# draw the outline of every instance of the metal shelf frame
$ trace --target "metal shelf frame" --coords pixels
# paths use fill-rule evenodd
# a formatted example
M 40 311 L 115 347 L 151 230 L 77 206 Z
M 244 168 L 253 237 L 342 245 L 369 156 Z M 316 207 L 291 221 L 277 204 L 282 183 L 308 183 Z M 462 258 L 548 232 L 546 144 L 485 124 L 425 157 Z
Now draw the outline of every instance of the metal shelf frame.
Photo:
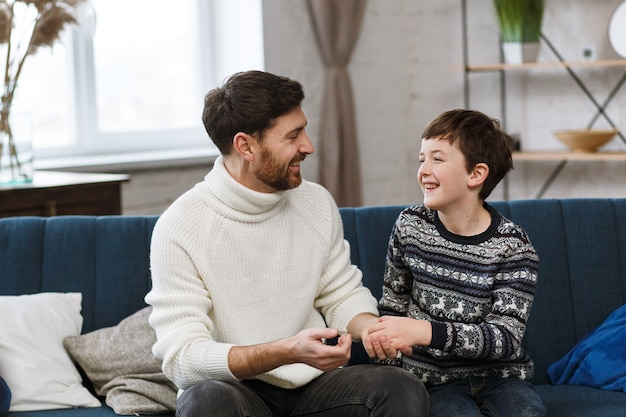
M 461 0 L 463 65 L 464 72 L 463 77 L 464 106 L 467 110 L 471 107 L 470 75 L 474 72 L 495 72 L 499 73 L 501 125 L 506 129 L 507 123 L 507 111 L 506 72 L 512 70 L 526 70 L 534 68 L 547 68 L 551 67 L 564 69 L 594 106 L 597 111 L 587 124 L 587 129 L 591 129 L 600 117 L 604 118 L 611 127 L 615 129 L 622 142 L 626 144 L 626 139 L 623 133 L 606 112 L 606 109 L 622 87 L 626 81 L 626 69 L 617 83 L 613 86 L 605 100 L 601 103 L 596 99 L 573 69 L 575 67 L 595 67 L 626 66 L 626 59 L 616 60 L 571 62 L 565 60 L 549 39 L 542 33 L 539 38 L 553 54 L 556 58 L 557 62 L 546 62 L 528 63 L 516 65 L 505 64 L 501 47 L 499 44 L 500 58 L 500 63 L 494 64 L 470 65 L 469 56 L 468 0 Z M 581 160 L 581 158 L 571 158 L 569 153 L 557 153 L 553 155 L 560 155 L 559 163 L 547 178 L 536 197 L 541 198 L 563 169 L 570 160 Z M 546 154 L 526 152 L 524 158 L 514 158 L 520 160 L 532 161 L 537 160 L 555 160 L 552 158 L 544 158 L 533 159 L 533 155 Z M 503 182 L 505 199 L 509 199 L 508 177 Z M 615 159 L 609 156 L 582 160 L 591 161 Z

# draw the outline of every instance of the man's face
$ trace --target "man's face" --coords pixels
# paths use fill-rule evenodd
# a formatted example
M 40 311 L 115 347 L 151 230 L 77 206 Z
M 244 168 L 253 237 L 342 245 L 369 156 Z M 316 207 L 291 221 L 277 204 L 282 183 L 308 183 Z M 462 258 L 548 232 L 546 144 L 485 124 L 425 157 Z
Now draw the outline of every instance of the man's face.
M 301 108 L 298 107 L 274 120 L 275 124 L 265 132 L 263 138 L 260 142 L 260 151 L 256 159 L 255 175 L 260 184 L 260 191 L 269 192 L 287 190 L 299 186 L 302 181 L 300 163 L 305 159 L 307 155 L 313 153 L 314 149 L 308 136 L 305 131 L 307 120 Z

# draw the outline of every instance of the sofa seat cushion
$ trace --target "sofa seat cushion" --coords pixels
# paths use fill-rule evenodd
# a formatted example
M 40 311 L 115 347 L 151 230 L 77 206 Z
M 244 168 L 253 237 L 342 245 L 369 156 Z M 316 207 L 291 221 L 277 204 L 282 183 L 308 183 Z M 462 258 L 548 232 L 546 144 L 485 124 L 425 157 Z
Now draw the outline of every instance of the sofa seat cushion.
M 0 417 L 4 417 L 8 412 L 10 406 L 11 396 L 11 392 L 5 380 L 0 376 Z
M 609 391 L 586 386 L 568 385 L 559 385 L 557 386 L 544 384 L 535 386 L 546 407 L 548 417 L 624 417 L 626 408 L 626 393 L 613 391 Z
M 37 411 L 13 412 L 9 412 L 5 417 L 120 417 L 112 409 L 106 406 L 101 406 L 103 407 L 91 408 L 60 409 Z M 153 414 L 149 417 L 174 417 L 174 413 L 168 414 Z

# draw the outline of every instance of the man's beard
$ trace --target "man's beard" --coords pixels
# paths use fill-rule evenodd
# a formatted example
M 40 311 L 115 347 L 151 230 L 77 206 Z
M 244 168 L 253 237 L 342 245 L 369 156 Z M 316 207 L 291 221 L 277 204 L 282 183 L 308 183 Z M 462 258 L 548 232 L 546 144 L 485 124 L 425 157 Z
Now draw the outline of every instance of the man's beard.
M 302 180 L 300 173 L 294 174 L 290 174 L 288 164 L 284 167 L 277 161 L 266 147 L 262 147 L 261 160 L 261 165 L 256 175 L 259 180 L 278 191 L 282 191 L 295 188 L 301 184 Z

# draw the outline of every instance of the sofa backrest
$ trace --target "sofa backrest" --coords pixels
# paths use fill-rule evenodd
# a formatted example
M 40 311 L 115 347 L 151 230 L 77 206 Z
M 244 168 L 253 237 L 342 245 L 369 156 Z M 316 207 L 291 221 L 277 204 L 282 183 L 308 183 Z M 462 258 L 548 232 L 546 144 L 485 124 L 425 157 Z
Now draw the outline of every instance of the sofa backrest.
M 573 199 L 569 200 L 528 200 L 491 203 L 504 215 L 526 229 L 540 257 L 539 279 L 525 341 L 538 370 L 533 382 L 547 383 L 546 369 L 598 325 L 614 310 L 626 302 L 626 199 Z M 144 297 L 150 288 L 149 243 L 157 216 L 62 216 L 47 218 L 21 217 L 0 219 L 0 294 L 13 295 L 52 291 L 83 293 L 83 332 L 114 325 L 127 316 L 145 306 Z M 364 282 L 378 299 L 381 293 L 385 254 L 392 226 L 403 206 L 341 208 L 346 238 L 351 244 L 352 261 L 363 270 Z
M 581 339 L 596 327 L 613 311 L 626 302 L 626 199 L 565 199 L 561 200 L 523 200 L 491 203 L 504 216 L 522 226 L 528 234 L 539 255 L 540 261 L 538 284 L 524 343 L 536 364 L 536 374 L 532 382 L 547 383 L 546 367 L 561 357 Z M 381 295 L 385 253 L 392 226 L 403 206 L 387 206 L 380 207 L 341 208 L 346 237 L 351 243 L 352 260 L 363 270 L 365 283 L 378 299 Z
M 0 295 L 15 295 L 45 292 L 81 292 L 83 297 L 83 332 L 115 325 L 124 318 L 145 306 L 143 299 L 150 287 L 149 258 L 149 242 L 157 216 L 60 216 L 51 218 L 35 217 L 0 218 Z

